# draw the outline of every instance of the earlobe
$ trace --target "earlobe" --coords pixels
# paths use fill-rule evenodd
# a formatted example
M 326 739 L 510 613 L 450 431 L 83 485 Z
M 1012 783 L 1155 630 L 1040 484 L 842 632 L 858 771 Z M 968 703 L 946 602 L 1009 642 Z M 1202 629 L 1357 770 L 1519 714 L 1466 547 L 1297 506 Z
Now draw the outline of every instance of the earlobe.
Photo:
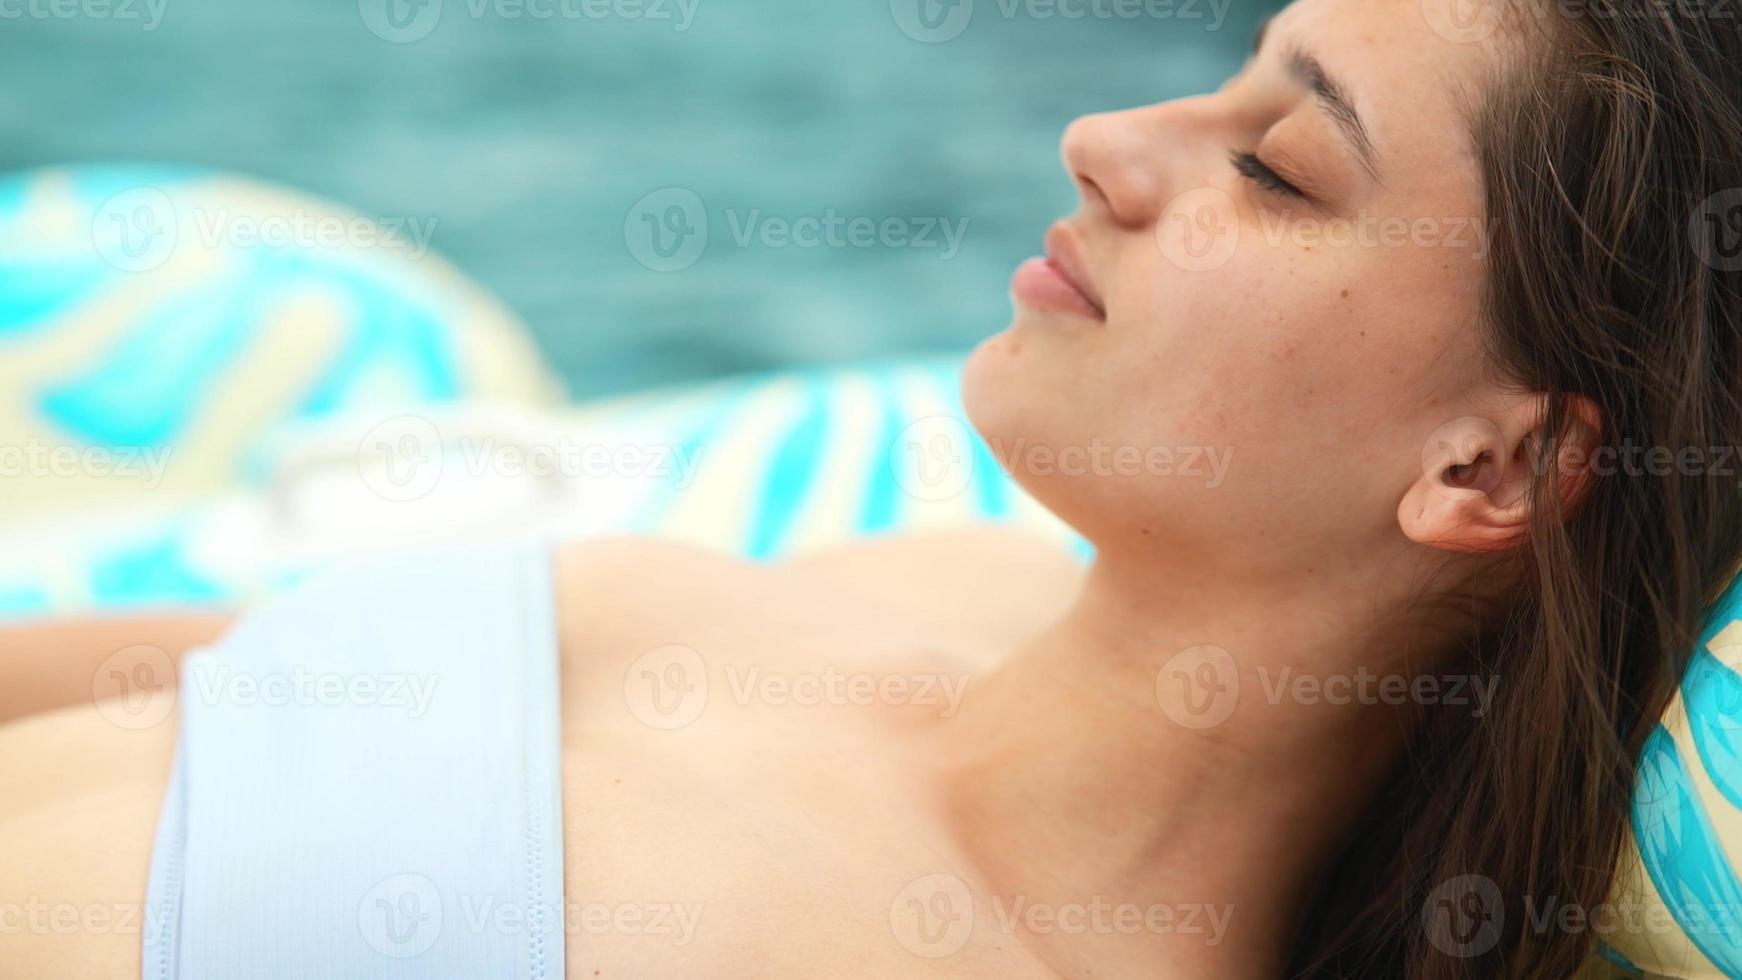
M 1456 552 L 1485 553 L 1512 549 L 1526 539 L 1532 518 L 1532 485 L 1546 470 L 1541 458 L 1545 448 L 1553 443 L 1547 433 L 1548 397 L 1539 393 L 1511 403 L 1491 416 L 1466 416 L 1438 428 L 1423 447 L 1421 474 L 1400 500 L 1397 519 L 1403 534 L 1419 544 Z M 1574 415 L 1568 434 L 1554 450 L 1563 461 L 1573 447 L 1587 454 L 1594 448 L 1599 420 L 1596 407 L 1590 400 L 1576 395 L 1566 402 Z M 1568 509 L 1589 486 L 1584 473 L 1561 473 L 1560 486 L 1562 510 Z

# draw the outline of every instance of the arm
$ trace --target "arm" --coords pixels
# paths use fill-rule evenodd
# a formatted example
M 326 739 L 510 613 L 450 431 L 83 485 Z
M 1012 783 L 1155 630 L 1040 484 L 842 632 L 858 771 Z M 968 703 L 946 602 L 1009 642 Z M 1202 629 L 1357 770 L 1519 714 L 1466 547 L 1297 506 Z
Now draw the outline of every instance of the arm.
M 189 649 L 214 641 L 229 627 L 229 615 L 215 611 L 54 621 L 14 625 L 0 624 L 0 725 L 20 717 L 94 700 L 99 671 L 111 656 L 135 646 L 156 647 L 177 664 Z

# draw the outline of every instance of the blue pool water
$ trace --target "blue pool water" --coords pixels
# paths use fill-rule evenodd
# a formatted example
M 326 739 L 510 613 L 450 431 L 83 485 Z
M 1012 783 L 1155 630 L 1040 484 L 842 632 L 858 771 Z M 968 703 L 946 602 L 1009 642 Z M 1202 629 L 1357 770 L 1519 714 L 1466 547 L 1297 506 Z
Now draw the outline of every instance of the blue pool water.
M 517 309 L 577 397 L 763 368 L 962 349 L 1006 322 L 1008 273 L 1075 198 L 1058 164 L 1057 137 L 1074 115 L 1210 89 L 1238 66 L 1269 0 L 703 0 L 379 0 L 60 0 L 14 0 L 0 10 L 0 168 L 107 159 L 153 160 L 218 166 L 297 186 L 380 217 L 421 221 L 433 229 L 431 244 Z

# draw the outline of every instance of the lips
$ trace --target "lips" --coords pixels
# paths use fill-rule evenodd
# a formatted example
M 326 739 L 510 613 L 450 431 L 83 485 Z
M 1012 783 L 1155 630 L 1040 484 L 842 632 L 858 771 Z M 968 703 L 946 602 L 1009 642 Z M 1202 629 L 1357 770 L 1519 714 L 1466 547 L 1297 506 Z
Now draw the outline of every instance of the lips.
M 1046 257 L 1094 310 L 1101 318 L 1105 319 L 1105 304 L 1087 273 L 1087 264 L 1077 237 L 1067 223 L 1060 221 L 1051 226 L 1045 237 Z

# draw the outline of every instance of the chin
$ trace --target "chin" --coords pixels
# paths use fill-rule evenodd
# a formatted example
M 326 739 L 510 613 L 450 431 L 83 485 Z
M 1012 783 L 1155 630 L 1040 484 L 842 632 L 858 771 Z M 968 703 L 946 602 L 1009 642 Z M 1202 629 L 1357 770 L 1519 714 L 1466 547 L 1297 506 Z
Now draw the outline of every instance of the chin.
M 989 442 L 996 440 L 1008 441 L 1024 434 L 1024 415 L 1037 409 L 1032 403 L 1039 399 L 1041 388 L 1034 377 L 1024 377 L 1028 359 L 1024 357 L 1023 342 L 1013 328 L 984 339 L 972 352 L 965 363 L 962 379 L 962 400 L 968 421 L 981 436 Z
M 994 455 L 1021 487 L 1051 511 L 1075 526 L 1082 517 L 1083 496 L 1093 497 L 1092 481 L 1064 479 L 1027 472 L 1019 463 L 1024 450 L 1070 444 L 1080 441 L 1071 437 L 1072 406 L 1060 386 L 1060 379 L 1046 372 L 1047 359 L 1036 355 L 1017 328 L 986 338 L 970 355 L 963 371 L 962 400 L 969 424 L 992 449 Z

